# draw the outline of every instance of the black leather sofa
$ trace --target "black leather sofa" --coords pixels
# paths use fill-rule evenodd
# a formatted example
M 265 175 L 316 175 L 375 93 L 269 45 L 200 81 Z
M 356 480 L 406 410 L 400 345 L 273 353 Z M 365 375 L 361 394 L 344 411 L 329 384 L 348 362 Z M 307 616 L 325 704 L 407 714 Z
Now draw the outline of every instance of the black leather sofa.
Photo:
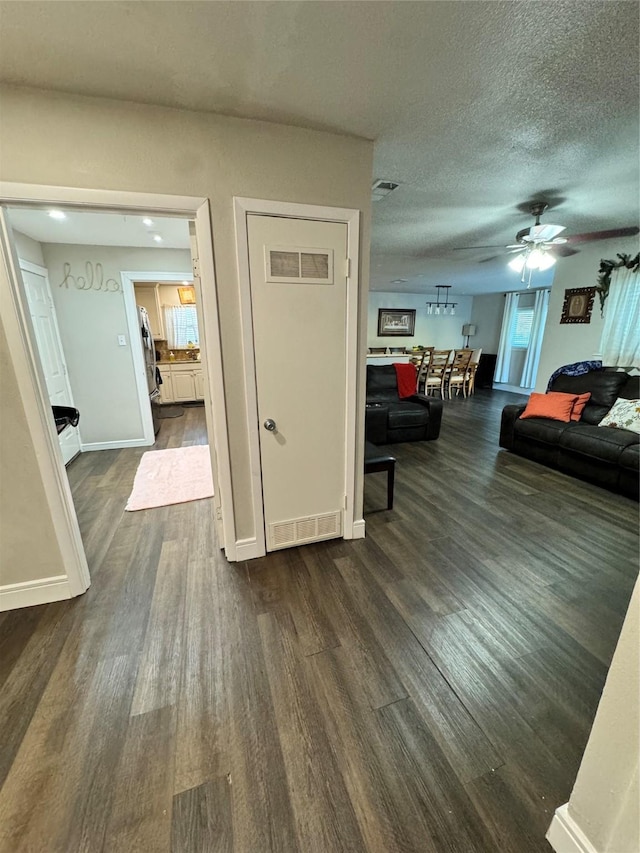
M 401 399 L 398 393 L 395 366 L 391 365 L 367 365 L 366 409 L 366 439 L 374 444 L 382 444 L 437 439 L 440 432 L 443 405 L 441 400 L 432 397 L 416 394 L 410 397 Z
M 590 391 L 591 397 L 584 409 L 580 421 L 567 423 L 546 418 L 519 419 L 525 407 L 521 405 L 508 405 L 503 409 L 500 434 L 500 446 L 528 458 L 616 491 L 638 500 L 639 483 L 640 436 L 629 430 L 597 426 L 618 398 L 640 399 L 640 377 L 605 369 L 601 371 L 595 371 L 576 377 L 561 375 L 556 378 L 550 390 L 579 395 Z

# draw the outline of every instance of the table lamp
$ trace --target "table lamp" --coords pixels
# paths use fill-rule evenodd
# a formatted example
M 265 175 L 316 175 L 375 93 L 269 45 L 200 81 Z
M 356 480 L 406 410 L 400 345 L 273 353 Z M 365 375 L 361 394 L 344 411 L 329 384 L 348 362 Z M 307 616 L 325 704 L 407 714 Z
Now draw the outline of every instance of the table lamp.
M 477 330 L 476 325 L 472 324 L 464 324 L 462 328 L 462 335 L 466 337 L 465 348 L 469 348 L 469 337 L 475 335 Z

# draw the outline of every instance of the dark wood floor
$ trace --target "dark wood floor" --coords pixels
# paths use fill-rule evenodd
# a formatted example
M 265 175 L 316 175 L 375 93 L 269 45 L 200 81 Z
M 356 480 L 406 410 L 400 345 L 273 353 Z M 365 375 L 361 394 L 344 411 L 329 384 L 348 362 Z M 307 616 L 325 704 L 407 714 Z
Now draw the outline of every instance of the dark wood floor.
M 99 851 L 197 853 L 204 851 L 349 853 L 525 853 L 551 850 L 543 838 L 555 808 L 569 796 L 632 589 L 638 552 L 636 504 L 497 449 L 499 410 L 513 395 L 478 391 L 474 399 L 447 401 L 440 441 L 393 446 L 398 459 L 395 509 L 387 513 L 384 474 L 366 476 L 367 539 L 353 542 L 335 541 L 282 552 L 246 564 L 228 565 L 213 542 L 210 500 L 128 514 L 122 512 L 142 450 L 87 453 L 70 466 L 70 477 L 93 577 L 91 589 L 79 599 L 3 614 L 0 618 L 0 717 L 2 725 L 0 844 L 1 853 Z M 159 447 L 205 442 L 202 409 L 187 409 L 184 417 L 163 421 Z

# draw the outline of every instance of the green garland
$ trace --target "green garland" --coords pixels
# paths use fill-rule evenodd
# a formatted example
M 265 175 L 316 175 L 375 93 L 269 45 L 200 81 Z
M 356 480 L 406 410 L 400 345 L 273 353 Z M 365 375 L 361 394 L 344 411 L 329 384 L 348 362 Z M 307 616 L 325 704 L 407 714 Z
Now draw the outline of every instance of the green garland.
M 640 265 L 640 251 L 635 257 L 625 254 L 617 254 L 618 261 L 613 260 L 601 259 L 598 273 L 596 289 L 598 293 L 600 302 L 601 314 L 603 314 L 604 304 L 609 294 L 612 272 L 623 267 L 630 269 L 634 272 L 638 272 Z

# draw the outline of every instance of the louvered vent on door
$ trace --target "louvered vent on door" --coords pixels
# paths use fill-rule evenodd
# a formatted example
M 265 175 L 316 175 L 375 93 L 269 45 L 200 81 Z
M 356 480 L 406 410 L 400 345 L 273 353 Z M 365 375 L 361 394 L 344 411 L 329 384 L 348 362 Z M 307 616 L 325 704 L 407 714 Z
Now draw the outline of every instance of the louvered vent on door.
M 333 250 L 329 249 L 294 247 L 273 247 L 265 246 L 265 278 L 269 283 L 333 284 Z
M 270 551 L 286 547 L 290 547 L 308 542 L 339 537 L 342 531 L 341 525 L 342 513 L 338 512 L 317 516 L 305 517 L 283 522 L 279 522 L 268 525 L 268 531 L 270 542 Z

